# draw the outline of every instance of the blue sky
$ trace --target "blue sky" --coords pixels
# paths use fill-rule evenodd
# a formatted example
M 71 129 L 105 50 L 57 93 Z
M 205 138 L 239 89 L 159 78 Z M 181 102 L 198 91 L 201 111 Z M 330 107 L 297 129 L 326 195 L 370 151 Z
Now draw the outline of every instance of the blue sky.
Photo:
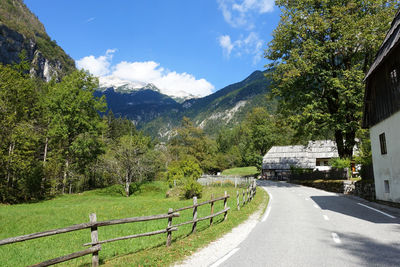
M 133 1 L 121 0 L 106 1 L 102 0 L 25 0 L 26 5 L 35 13 L 44 25 L 48 33 L 77 63 L 97 76 L 104 78 L 99 81 L 106 83 L 126 81 L 139 85 L 151 82 L 168 94 L 179 95 L 179 90 L 195 95 L 205 95 L 232 83 L 242 80 L 255 70 L 263 70 L 267 61 L 262 56 L 264 50 L 271 39 L 271 35 L 279 20 L 279 9 L 273 5 L 274 0 L 137 0 Z

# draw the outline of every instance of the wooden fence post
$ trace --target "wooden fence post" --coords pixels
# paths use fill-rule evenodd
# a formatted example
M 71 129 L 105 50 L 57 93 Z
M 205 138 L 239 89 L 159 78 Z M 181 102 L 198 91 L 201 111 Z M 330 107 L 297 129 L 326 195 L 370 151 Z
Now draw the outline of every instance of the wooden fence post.
M 197 198 L 195 195 L 193 198 L 193 220 L 192 233 L 195 233 L 196 231 L 197 221 L 196 223 L 197 215 Z
M 244 206 L 246 202 L 245 193 L 244 189 L 242 189 L 243 199 L 243 206 Z
M 214 202 L 211 202 L 211 215 L 213 215 L 214 211 Z M 210 220 L 210 226 L 212 226 L 213 222 L 213 217 L 211 217 Z M 212 193 L 211 195 L 211 200 L 215 199 L 214 198 L 214 196 Z
M 224 194 L 225 197 L 224 202 L 224 209 L 228 208 L 227 207 L 227 191 L 225 191 Z M 227 218 L 227 210 L 224 215 L 224 222 Z
M 237 210 L 240 210 L 240 201 L 239 192 L 237 189 Z
M 252 184 L 250 184 L 248 194 L 249 202 L 251 202 L 252 198 Z
M 246 192 L 246 202 L 248 203 L 250 201 L 249 198 L 249 190 L 247 187 Z
M 172 217 L 173 209 L 171 208 L 169 208 L 168 213 L 168 215 L 172 215 L 168 218 L 168 224 L 167 228 L 168 232 L 167 233 L 167 238 L 166 245 L 168 248 L 171 244 L 172 238 L 172 231 L 170 231 L 172 224 Z
M 98 231 L 97 226 L 92 226 L 91 229 L 91 239 L 92 247 L 96 246 L 98 242 Z M 96 267 L 99 266 L 99 255 L 98 251 L 92 253 L 92 267 Z M 95 213 L 91 213 L 89 216 L 91 224 L 92 223 L 97 221 L 97 217 Z

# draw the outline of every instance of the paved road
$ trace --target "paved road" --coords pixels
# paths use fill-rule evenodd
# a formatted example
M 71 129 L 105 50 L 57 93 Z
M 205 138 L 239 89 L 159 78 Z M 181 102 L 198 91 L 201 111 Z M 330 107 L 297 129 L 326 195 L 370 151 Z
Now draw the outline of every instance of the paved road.
M 269 193 L 271 197 L 269 208 L 261 221 L 241 244 L 212 266 L 341 266 L 400 266 L 400 220 L 397 214 L 381 213 L 370 208 L 359 201 L 317 189 L 288 184 L 283 182 L 263 182 L 263 186 Z

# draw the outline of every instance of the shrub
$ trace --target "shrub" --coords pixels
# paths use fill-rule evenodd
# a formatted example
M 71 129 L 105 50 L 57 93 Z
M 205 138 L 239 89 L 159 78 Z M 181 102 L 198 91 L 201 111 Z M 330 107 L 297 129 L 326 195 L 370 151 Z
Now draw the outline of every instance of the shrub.
M 117 196 L 126 196 L 125 190 L 123 186 L 119 184 L 116 184 L 105 188 L 96 190 L 96 194 L 100 195 Z
M 183 160 L 175 162 L 174 162 L 168 167 L 167 178 L 168 182 L 171 188 L 174 184 L 174 180 L 176 183 L 176 185 L 185 185 L 187 181 L 192 180 L 196 180 L 201 176 L 202 172 L 202 171 L 199 165 L 193 160 Z
M 329 166 L 330 165 L 334 168 L 340 169 L 349 168 L 350 168 L 351 162 L 352 161 L 348 158 L 340 159 L 342 158 L 331 158 L 329 162 Z
M 203 188 L 201 184 L 196 181 L 192 179 L 191 179 L 189 180 L 188 180 L 184 187 L 184 197 L 187 199 L 193 198 L 195 196 L 199 198 L 201 198 Z

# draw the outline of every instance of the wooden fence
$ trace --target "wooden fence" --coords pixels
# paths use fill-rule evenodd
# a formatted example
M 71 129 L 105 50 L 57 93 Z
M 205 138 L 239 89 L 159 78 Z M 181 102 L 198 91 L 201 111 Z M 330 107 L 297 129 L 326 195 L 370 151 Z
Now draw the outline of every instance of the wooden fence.
M 101 244 L 123 240 L 166 233 L 167 233 L 166 246 L 170 246 L 172 239 L 172 232 L 177 231 L 179 226 L 188 224 L 192 224 L 192 233 L 196 232 L 197 222 L 210 219 L 210 226 L 213 222 L 213 218 L 224 213 L 224 220 L 227 220 L 227 214 L 230 209 L 227 205 L 227 199 L 230 197 L 225 190 L 224 196 L 217 198 L 210 197 L 212 199 L 201 203 L 197 203 L 197 197 L 193 197 L 193 205 L 174 210 L 170 208 L 167 214 L 163 214 L 147 216 L 127 218 L 104 221 L 97 221 L 96 214 L 94 213 L 90 214 L 89 217 L 90 221 L 86 223 L 78 224 L 63 228 L 57 229 L 4 239 L 0 241 L 0 246 L 29 240 L 39 238 L 60 234 L 90 228 L 91 230 L 91 242 L 89 243 L 83 244 L 83 246 L 91 246 L 90 248 L 74 253 L 49 260 L 33 265 L 34 266 L 47 266 L 63 262 L 90 254 L 92 254 L 92 266 L 99 266 L 99 252 L 101 249 Z M 159 220 L 162 219 L 169 219 L 166 228 L 160 230 L 121 237 L 100 241 L 98 239 L 98 227 L 137 222 L 141 222 L 155 220 Z M 188 209 L 193 209 L 193 218 L 189 221 L 173 225 L 172 222 L 172 218 L 180 216 L 179 211 L 187 210 Z M 210 203 L 211 209 L 211 215 L 200 218 L 197 218 L 197 208 Z M 214 213 L 214 203 L 223 200 L 224 202 L 224 209 L 218 212 Z
M 229 176 L 218 175 L 204 175 L 198 179 L 197 182 L 198 182 L 204 186 L 214 185 L 219 183 L 221 186 L 225 183 L 229 182 L 235 185 L 235 188 L 240 185 L 252 183 L 255 179 L 252 177 Z
M 246 192 L 243 188 L 242 193 L 242 206 L 246 205 L 247 203 L 251 202 L 256 194 L 257 187 L 256 180 L 253 180 L 250 184 L 246 189 Z M 240 210 L 240 194 L 238 189 L 237 192 L 237 210 Z

